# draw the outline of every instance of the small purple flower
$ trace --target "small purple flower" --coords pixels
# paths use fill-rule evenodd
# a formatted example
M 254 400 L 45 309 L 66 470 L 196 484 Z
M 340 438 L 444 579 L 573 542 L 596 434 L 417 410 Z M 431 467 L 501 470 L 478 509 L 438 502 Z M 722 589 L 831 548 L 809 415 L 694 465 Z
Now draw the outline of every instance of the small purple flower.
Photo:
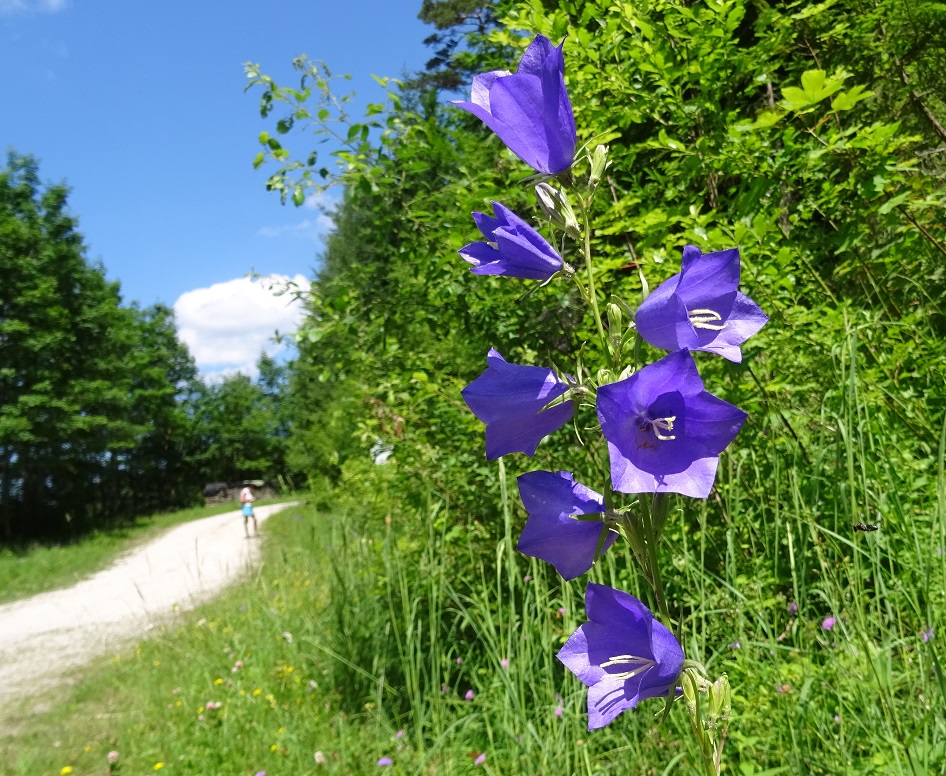
M 518 480 L 520 495 L 529 517 L 517 546 L 519 552 L 551 563 L 565 580 L 573 579 L 588 571 L 593 565 L 599 543 L 603 538 L 602 553 L 613 544 L 618 535 L 608 529 L 604 520 L 578 520 L 575 515 L 603 514 L 605 510 L 603 496 L 575 481 L 569 472 L 534 471 L 521 475 Z
M 684 657 L 680 644 L 669 630 L 656 620 L 644 604 L 629 594 L 601 585 L 589 583 L 586 593 L 586 610 L 590 621 L 579 627 L 559 652 L 558 657 L 588 688 L 589 731 L 611 723 L 623 710 L 634 708 L 642 699 L 666 695 L 674 690 L 682 669 Z
M 836 623 L 836 618 L 832 616 L 827 616 L 823 621 L 821 626 L 824 631 L 831 631 L 834 627 Z
M 509 660 L 506 658 L 502 658 L 500 661 L 500 665 L 503 670 L 508 670 L 509 664 Z
M 376 765 L 380 767 L 390 766 L 393 765 L 393 760 L 389 757 L 382 757 L 377 761 Z
M 476 225 L 487 240 L 470 243 L 460 250 L 459 254 L 473 266 L 470 272 L 483 275 L 500 275 L 525 279 L 547 280 L 564 267 L 563 260 L 551 245 L 532 227 L 500 203 L 492 202 L 495 218 L 478 212 L 472 214 Z
M 567 392 L 568 386 L 549 369 L 507 363 L 495 348 L 487 354 L 487 369 L 461 392 L 466 403 L 477 417 L 486 424 L 486 456 L 491 460 L 513 452 L 523 452 L 532 457 L 541 440 L 570 420 L 574 411 L 573 403 L 568 401 L 546 409 L 547 405 Z
M 601 386 L 597 394 L 597 412 L 610 454 L 612 484 L 615 490 L 626 493 L 657 492 L 675 492 L 697 498 L 708 497 L 714 482 L 720 453 L 736 436 L 747 416 L 743 411 L 705 391 L 691 353 L 684 349 L 670 354 L 621 381 Z
M 789 614 L 793 616 L 798 613 L 798 607 L 797 603 L 793 601 L 788 604 L 787 609 Z
M 640 305 L 635 317 L 638 332 L 648 343 L 664 350 L 675 351 L 684 348 L 711 352 L 738 363 L 742 359 L 740 345 L 764 326 L 768 318 L 754 302 L 738 290 L 740 267 L 738 248 L 703 255 L 698 247 L 688 244 L 683 250 L 681 272 L 665 281 Z
M 473 81 L 471 102 L 453 101 L 454 104 L 481 119 L 513 153 L 539 173 L 557 174 L 568 169 L 573 161 L 577 140 L 574 116 L 564 81 L 564 60 L 561 46 L 555 47 L 545 36 L 537 35 L 524 54 L 514 75 L 506 71 L 493 71 L 477 75 Z
M 467 701 L 472 701 L 475 697 L 474 693 L 472 689 L 471 689 L 466 692 L 464 699 Z
M 396 733 L 396 739 L 402 739 L 406 731 L 402 730 L 398 730 Z
M 735 641 L 729 644 L 729 648 L 732 650 L 737 650 L 741 648 L 741 645 L 739 641 Z
M 461 657 L 457 657 L 455 663 L 459 666 L 460 664 L 461 666 L 463 661 Z
M 924 643 L 928 642 L 935 636 L 931 627 L 927 626 L 921 633 L 921 637 Z
M 482 753 L 477 756 L 473 762 L 474 766 L 479 766 L 483 764 L 486 760 L 486 753 Z

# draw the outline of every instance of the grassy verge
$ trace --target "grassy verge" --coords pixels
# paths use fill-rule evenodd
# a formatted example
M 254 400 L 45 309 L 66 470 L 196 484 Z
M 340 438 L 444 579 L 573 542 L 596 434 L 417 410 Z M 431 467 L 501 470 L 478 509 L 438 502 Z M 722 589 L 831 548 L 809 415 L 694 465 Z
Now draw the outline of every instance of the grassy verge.
M 255 577 L 150 638 L 90 667 L 77 685 L 0 712 L 17 725 L 0 736 L 0 761 L 10 774 L 107 774 L 107 753 L 119 753 L 112 774 L 378 774 L 380 761 L 396 774 L 691 774 L 697 759 L 681 709 L 657 726 L 662 704 L 651 700 L 602 731 L 586 731 L 585 690 L 555 661 L 555 652 L 584 617 L 584 580 L 563 584 L 546 566 L 513 553 L 517 519 L 505 494 L 498 536 L 453 514 L 435 498 L 418 514 L 379 511 L 377 503 L 327 516 L 301 506 L 277 514 L 264 525 L 263 562 Z M 827 456 L 801 479 L 785 471 L 798 495 L 769 516 L 751 466 L 731 472 L 725 514 L 735 522 L 713 526 L 705 506 L 674 512 L 677 528 L 668 531 L 667 558 L 686 580 L 677 600 L 695 599 L 680 629 L 685 649 L 716 674 L 727 672 L 734 687 L 734 718 L 726 748 L 728 772 L 741 774 L 946 774 L 943 658 L 943 557 L 933 542 L 900 543 L 920 530 L 941 537 L 939 517 L 913 515 L 909 533 L 892 524 L 873 538 L 839 533 L 858 513 L 828 514 L 818 490 L 826 483 L 856 486 L 856 472 L 845 482 Z M 610 551 L 590 576 L 642 596 L 645 591 Z M 763 518 L 783 532 L 779 542 L 743 541 L 734 530 L 736 518 L 753 527 Z M 903 485 L 896 470 L 880 463 L 864 480 L 885 494 Z M 799 582 L 789 597 L 772 589 L 773 568 L 788 563 Z M 840 452 L 872 441 L 865 424 Z
M 16 549 L 0 548 L 0 603 L 71 585 L 106 567 L 120 555 L 176 525 L 238 509 L 239 505 L 233 502 L 207 507 L 197 507 L 138 519 L 133 523 L 107 531 L 95 532 L 67 544 L 45 545 L 35 544 Z

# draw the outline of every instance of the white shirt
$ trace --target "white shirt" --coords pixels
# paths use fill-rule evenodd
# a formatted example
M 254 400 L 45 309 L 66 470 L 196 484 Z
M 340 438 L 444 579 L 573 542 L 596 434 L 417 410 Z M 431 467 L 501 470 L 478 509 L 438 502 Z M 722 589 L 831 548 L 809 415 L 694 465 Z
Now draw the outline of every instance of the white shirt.
M 240 502 L 242 503 L 251 502 L 255 501 L 255 497 L 252 492 L 248 486 L 244 487 L 240 493 Z

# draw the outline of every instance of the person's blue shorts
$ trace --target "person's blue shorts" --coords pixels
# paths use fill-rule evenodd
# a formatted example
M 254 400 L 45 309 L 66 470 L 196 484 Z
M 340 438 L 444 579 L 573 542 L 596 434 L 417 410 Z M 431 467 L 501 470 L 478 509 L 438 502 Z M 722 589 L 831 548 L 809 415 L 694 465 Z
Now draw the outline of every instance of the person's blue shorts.
M 252 503 L 245 503 L 242 507 L 242 513 L 245 519 L 246 518 L 254 516 L 254 512 Z

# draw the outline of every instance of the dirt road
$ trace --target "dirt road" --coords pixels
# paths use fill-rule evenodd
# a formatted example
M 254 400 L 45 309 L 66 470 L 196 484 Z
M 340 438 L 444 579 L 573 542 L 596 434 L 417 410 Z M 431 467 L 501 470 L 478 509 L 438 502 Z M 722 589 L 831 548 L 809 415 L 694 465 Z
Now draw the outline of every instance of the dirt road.
M 114 650 L 126 640 L 143 637 L 153 626 L 166 622 L 175 611 L 190 609 L 212 596 L 249 569 L 259 556 L 259 540 L 245 538 L 239 510 L 179 525 L 153 541 L 120 558 L 114 565 L 71 587 L 50 592 L 0 606 L 0 703 L 53 685 L 68 669 Z M 258 521 L 295 503 L 256 507 Z

